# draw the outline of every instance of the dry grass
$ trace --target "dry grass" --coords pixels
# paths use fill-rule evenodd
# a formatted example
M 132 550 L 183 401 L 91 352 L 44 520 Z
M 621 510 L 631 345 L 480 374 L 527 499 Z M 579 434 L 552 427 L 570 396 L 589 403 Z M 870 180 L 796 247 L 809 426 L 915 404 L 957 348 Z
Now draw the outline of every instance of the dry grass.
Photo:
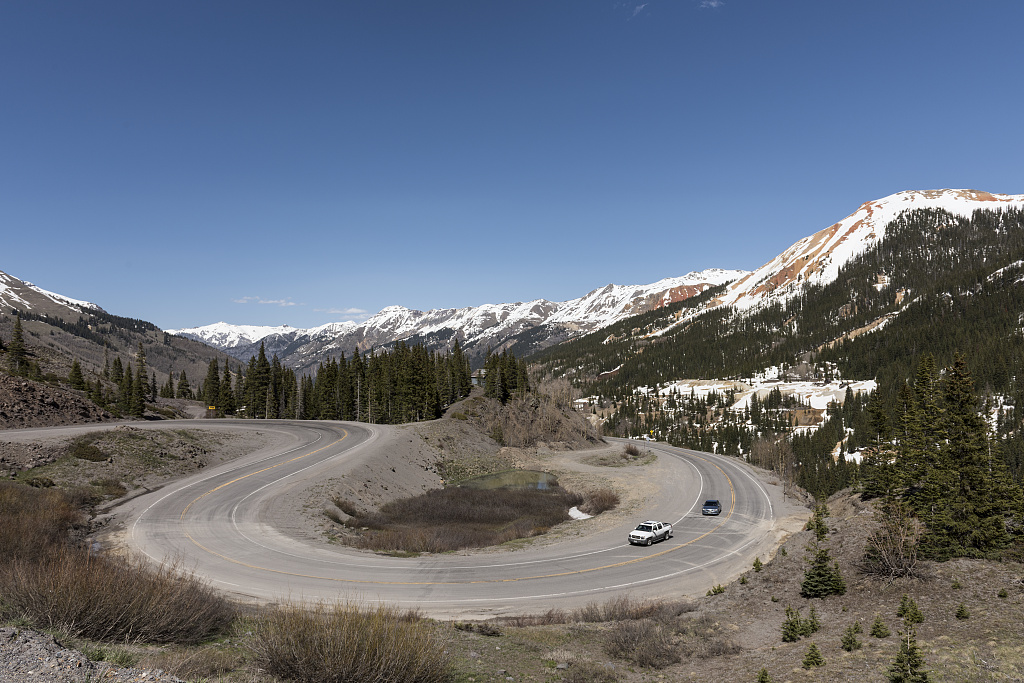
M 681 653 L 673 640 L 670 628 L 652 619 L 642 619 L 634 621 L 620 621 L 607 633 L 605 649 L 610 656 L 628 661 L 643 667 L 662 668 L 681 661 Z
M 362 514 L 347 521 L 346 526 L 367 529 L 349 541 L 353 545 L 373 550 L 391 552 L 444 552 L 461 549 L 497 545 L 514 539 L 531 537 L 545 532 L 552 526 L 569 519 L 568 509 L 581 504 L 582 496 L 556 488 L 544 491 L 529 489 L 499 489 L 485 490 L 450 488 L 429 491 L 419 496 L 394 501 L 383 506 L 380 511 Z
M 620 498 L 618 494 L 611 489 L 606 488 L 602 488 L 589 493 L 585 494 L 583 504 L 579 506 L 580 511 L 590 515 L 596 515 L 619 506 Z
M 616 597 L 602 603 L 592 602 L 578 609 L 570 611 L 553 609 L 537 615 L 525 615 L 509 617 L 504 620 L 507 624 L 518 627 L 578 623 L 596 623 L 631 620 L 651 619 L 664 623 L 670 623 L 682 615 L 693 611 L 697 608 L 695 603 L 687 600 L 657 600 L 637 599 L 627 595 Z
M 344 683 L 360 681 L 379 683 L 442 683 L 451 679 L 449 657 L 438 629 L 428 621 L 406 618 L 395 610 L 382 606 L 366 609 L 355 603 L 343 601 L 335 603 L 320 603 L 262 610 L 253 623 L 252 649 L 259 666 L 272 675 L 289 680 L 313 683 Z
M 85 523 L 85 517 L 79 508 L 77 500 L 65 492 L 54 489 L 39 489 L 10 482 L 0 482 L 0 519 L 4 520 L 0 528 L 0 566 L 15 560 L 33 560 L 43 555 L 48 548 L 68 542 L 70 530 Z
M 182 573 L 174 564 L 153 569 L 142 560 L 90 553 L 87 549 L 55 545 L 38 559 L 13 561 L 0 568 L 0 575 L 5 611 L 22 616 L 38 627 L 62 630 L 74 636 L 98 641 L 199 643 L 227 627 L 235 615 L 232 606 L 194 575 Z
M 0 527 L 0 610 L 5 616 L 19 618 L 39 628 L 58 629 L 72 636 L 101 641 L 137 642 L 141 641 L 195 643 L 211 636 L 232 621 L 233 608 L 193 575 L 180 573 L 175 565 L 166 565 L 154 570 L 143 561 L 93 553 L 72 543 L 70 532 L 85 521 L 80 509 L 86 494 L 49 489 L 41 490 L 3 481 L 0 485 L 0 515 L 5 521 Z

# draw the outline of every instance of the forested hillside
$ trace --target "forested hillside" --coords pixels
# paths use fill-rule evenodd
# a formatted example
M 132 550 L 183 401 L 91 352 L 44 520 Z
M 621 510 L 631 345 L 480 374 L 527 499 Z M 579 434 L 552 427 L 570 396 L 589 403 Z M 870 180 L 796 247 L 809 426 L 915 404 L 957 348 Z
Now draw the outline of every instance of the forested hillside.
M 922 357 L 929 354 L 938 368 L 950 366 L 959 351 L 985 405 L 993 407 L 995 431 L 1010 469 L 1019 482 L 1024 470 L 1023 448 L 1013 408 L 1024 399 L 1017 369 L 1024 366 L 1024 339 L 1021 316 L 1024 309 L 1024 211 L 977 211 L 969 218 L 931 209 L 905 212 L 889 225 L 883 239 L 843 265 L 836 280 L 824 286 L 805 286 L 797 296 L 743 312 L 707 306 L 714 291 L 670 309 L 632 318 L 598 333 L 549 349 L 530 358 L 538 375 L 570 378 L 583 396 L 594 396 L 593 412 L 604 418 L 607 433 L 633 436 L 650 433 L 677 444 L 792 462 L 793 479 L 813 490 L 833 491 L 856 480 L 856 468 L 832 457 L 840 440 L 848 451 L 869 443 L 868 397 L 847 395 L 847 406 L 827 410 L 819 430 L 794 429 L 799 405 L 745 403 L 742 410 L 730 410 L 728 396 L 687 397 L 657 391 L 675 379 L 740 379 L 774 367 L 780 374 L 820 378 L 877 379 L 878 387 L 871 410 L 896 415 L 899 389 L 912 378 Z M 766 455 L 783 446 L 795 455 Z

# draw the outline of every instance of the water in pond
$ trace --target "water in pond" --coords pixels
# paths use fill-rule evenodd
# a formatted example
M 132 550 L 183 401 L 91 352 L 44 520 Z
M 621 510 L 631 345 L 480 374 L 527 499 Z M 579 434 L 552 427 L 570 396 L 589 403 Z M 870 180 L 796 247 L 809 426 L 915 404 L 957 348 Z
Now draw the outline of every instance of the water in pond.
M 542 471 L 522 470 L 509 470 L 501 472 L 475 477 L 464 481 L 458 486 L 467 488 L 484 489 L 507 488 L 529 488 L 544 490 L 558 486 L 557 476 Z

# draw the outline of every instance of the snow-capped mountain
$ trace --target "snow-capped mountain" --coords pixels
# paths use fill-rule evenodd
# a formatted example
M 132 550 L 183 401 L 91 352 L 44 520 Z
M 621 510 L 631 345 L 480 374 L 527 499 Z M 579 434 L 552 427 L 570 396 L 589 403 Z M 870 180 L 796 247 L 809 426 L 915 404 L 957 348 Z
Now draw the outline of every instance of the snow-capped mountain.
M 973 190 L 905 191 L 877 200 L 864 203 L 859 209 L 841 221 L 799 241 L 761 267 L 732 283 L 725 294 L 710 305 L 731 305 L 741 311 L 794 296 L 809 284 L 824 285 L 835 280 L 841 267 L 853 257 L 861 253 L 884 237 L 886 226 L 904 211 L 919 209 L 941 209 L 955 215 L 969 216 L 977 209 L 1024 208 L 1024 195 L 995 194 Z
M 432 348 L 448 348 L 457 338 L 471 356 L 484 354 L 487 348 L 499 349 L 515 336 L 532 329 L 544 327 L 547 331 L 534 341 L 538 349 L 570 337 L 594 331 L 626 317 L 648 311 L 698 294 L 709 288 L 743 276 L 747 271 L 711 269 L 644 285 L 609 285 L 592 291 L 580 298 L 563 302 L 535 301 L 485 305 L 456 309 L 437 309 L 425 312 L 391 305 L 362 323 L 334 323 L 306 330 L 287 327 L 234 326 L 224 323 L 167 332 L 203 341 L 241 360 L 250 358 L 263 343 L 267 355 L 276 354 L 285 365 L 306 369 L 331 355 L 388 345 L 404 339 L 422 341 Z
M 54 314 L 69 310 L 80 313 L 88 310 L 103 311 L 100 307 L 92 303 L 74 299 L 42 289 L 29 282 L 24 281 L 0 271 L 0 309 L 6 309 L 31 312 L 38 315 Z

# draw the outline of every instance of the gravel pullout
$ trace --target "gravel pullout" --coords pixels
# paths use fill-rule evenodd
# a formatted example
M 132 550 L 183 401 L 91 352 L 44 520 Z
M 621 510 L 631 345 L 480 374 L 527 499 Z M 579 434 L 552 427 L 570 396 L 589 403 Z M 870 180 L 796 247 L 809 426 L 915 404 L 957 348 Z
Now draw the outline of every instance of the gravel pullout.
M 101 681 L 115 683 L 185 683 L 183 680 L 160 671 L 146 671 L 133 668 L 124 668 L 105 662 L 93 662 L 80 652 L 62 646 L 51 635 L 12 627 L 0 627 L 0 683 L 86 683 L 92 681 Z

